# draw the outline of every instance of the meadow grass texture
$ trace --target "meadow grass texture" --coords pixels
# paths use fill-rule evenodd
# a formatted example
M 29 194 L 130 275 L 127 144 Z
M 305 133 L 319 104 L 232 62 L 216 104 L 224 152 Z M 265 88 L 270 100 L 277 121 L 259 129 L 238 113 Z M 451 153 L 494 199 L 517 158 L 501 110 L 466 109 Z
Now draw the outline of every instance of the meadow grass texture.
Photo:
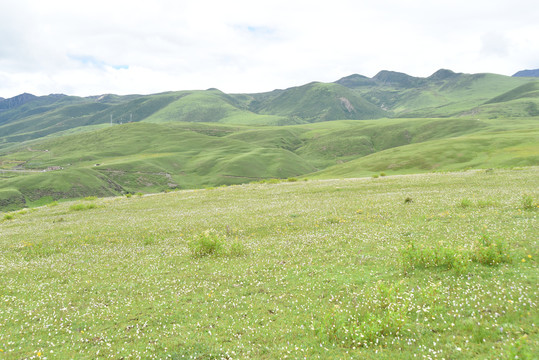
M 91 198 L 2 214 L 0 226 L 0 358 L 11 359 L 77 358 L 188 359 L 329 359 L 471 359 L 534 359 L 538 353 L 538 237 L 539 167 L 510 170 L 475 171 L 336 180 L 298 181 L 241 185 L 131 197 Z

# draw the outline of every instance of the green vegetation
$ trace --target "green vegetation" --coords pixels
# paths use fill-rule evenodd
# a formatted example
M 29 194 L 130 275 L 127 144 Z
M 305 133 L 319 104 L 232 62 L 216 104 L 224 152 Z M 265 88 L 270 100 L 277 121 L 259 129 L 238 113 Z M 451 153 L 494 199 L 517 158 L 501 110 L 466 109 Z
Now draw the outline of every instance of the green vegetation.
M 0 221 L 0 355 L 9 358 L 234 358 L 384 359 L 433 358 L 467 359 L 472 358 L 533 359 L 539 350 L 537 270 L 539 228 L 537 213 L 539 167 L 526 167 L 510 170 L 451 172 L 358 179 L 287 181 L 177 191 L 149 196 L 110 197 L 58 203 L 29 210 L 5 213 Z
M 225 359 L 326 358 L 345 359 L 473 358 L 532 359 L 539 351 L 537 274 L 539 187 L 539 80 L 487 74 L 458 74 L 443 69 L 424 79 L 384 70 L 371 79 L 357 74 L 329 84 L 316 83 L 259 94 L 226 94 L 216 89 L 127 96 L 106 95 L 83 98 L 61 95 L 37 97 L 25 93 L 13 102 L 0 100 L 0 348 L 0 358 L 158 358 Z
M 122 96 L 106 95 L 83 98 L 62 95 L 36 97 L 25 93 L 17 101 L 0 103 L 0 210 L 7 211 L 30 206 L 40 206 L 60 199 L 113 196 L 122 194 L 151 193 L 181 189 L 203 188 L 278 179 L 362 177 L 486 168 L 494 169 L 539 165 L 537 117 L 539 113 L 539 79 L 488 74 L 459 74 L 443 69 L 426 78 L 417 78 L 397 72 L 383 71 L 372 78 L 354 75 L 329 83 L 315 82 L 283 90 L 254 94 L 226 94 L 216 89 L 169 92 L 159 94 Z
M 39 206 L 59 199 L 157 192 L 168 190 L 211 187 L 272 179 L 331 178 L 377 176 L 475 168 L 506 168 L 539 164 L 538 132 L 535 118 L 522 118 L 511 122 L 495 119 L 462 119 L 387 119 L 359 121 L 337 121 L 282 127 L 237 126 L 202 123 L 134 123 L 46 139 L 0 153 L 0 161 L 6 175 L 0 182 L 0 207 L 8 211 L 27 206 Z

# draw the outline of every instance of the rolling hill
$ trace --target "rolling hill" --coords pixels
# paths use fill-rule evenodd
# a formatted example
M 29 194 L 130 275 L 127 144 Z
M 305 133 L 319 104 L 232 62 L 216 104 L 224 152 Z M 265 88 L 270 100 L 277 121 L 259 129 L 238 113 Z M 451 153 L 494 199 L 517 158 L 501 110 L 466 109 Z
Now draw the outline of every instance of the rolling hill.
M 41 204 L 59 199 L 228 185 L 275 178 L 306 177 L 354 177 L 374 175 L 383 172 L 389 174 L 535 165 L 539 163 L 539 138 L 537 122 L 539 114 L 539 80 L 527 77 L 510 77 L 493 74 L 462 74 L 442 69 L 423 79 L 396 72 L 382 71 L 372 78 L 355 74 L 330 83 L 313 82 L 302 86 L 256 94 L 227 94 L 216 89 L 168 92 L 159 94 L 119 96 L 110 94 L 83 98 L 63 95 L 36 96 L 24 94 L 14 98 L 0 100 L 0 210 Z

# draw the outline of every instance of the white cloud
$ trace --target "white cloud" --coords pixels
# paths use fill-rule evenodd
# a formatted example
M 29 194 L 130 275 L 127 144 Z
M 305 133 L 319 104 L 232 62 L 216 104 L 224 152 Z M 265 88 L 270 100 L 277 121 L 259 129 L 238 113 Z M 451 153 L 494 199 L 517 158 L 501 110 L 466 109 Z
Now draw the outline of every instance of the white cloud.
M 335 0 L 328 2 L 269 0 L 254 1 L 240 0 L 156 0 L 152 2 L 117 0 L 71 1 L 5 0 L 0 6 L 0 96 L 7 97 L 26 91 L 41 95 L 56 92 L 83 95 L 106 93 L 149 93 L 162 91 L 216 87 L 228 92 L 257 92 L 303 84 L 314 80 L 329 81 L 354 73 L 372 76 L 383 69 L 405 72 L 415 76 L 427 76 L 441 67 L 463 72 L 495 72 L 509 75 L 522 68 L 539 68 L 539 51 L 535 45 L 539 29 L 539 9 L 533 1 L 516 0 L 512 1 L 416 0 L 381 0 L 374 2 Z

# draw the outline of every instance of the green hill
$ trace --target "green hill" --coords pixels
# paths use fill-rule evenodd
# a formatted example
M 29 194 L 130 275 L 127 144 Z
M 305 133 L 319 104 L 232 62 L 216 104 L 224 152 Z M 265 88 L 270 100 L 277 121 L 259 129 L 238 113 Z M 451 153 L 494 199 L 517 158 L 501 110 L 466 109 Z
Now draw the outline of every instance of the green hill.
M 7 209 L 40 204 L 57 199 L 145 192 L 236 184 L 275 178 L 304 177 L 347 177 L 368 176 L 383 172 L 394 174 L 462 169 L 538 165 L 537 117 L 539 113 L 539 80 L 532 78 L 510 77 L 492 74 L 462 74 L 442 69 L 423 79 L 396 72 L 382 71 L 372 78 L 352 75 L 331 83 L 313 83 L 288 89 L 256 94 L 227 94 L 217 90 L 167 92 L 162 94 L 119 96 L 110 94 L 83 98 L 63 95 L 35 96 L 27 94 L 0 102 L 0 208 Z
M 29 143 L 0 155 L 0 167 L 2 174 L 3 203 L 5 208 L 36 204 L 64 198 L 139 192 L 155 192 L 172 189 L 195 188 L 243 183 L 267 179 L 305 176 L 310 177 L 348 177 L 367 176 L 381 172 L 396 174 L 472 168 L 524 166 L 539 164 L 539 140 L 535 118 L 523 119 L 509 123 L 502 120 L 461 119 L 387 119 L 360 121 L 345 120 L 290 126 L 235 126 L 216 123 L 195 123 L 175 122 L 151 123 L 145 122 L 103 127 L 90 131 L 51 137 Z
M 268 94 L 266 97 L 253 97 L 253 101 L 250 105 L 250 109 L 255 112 L 265 114 L 274 114 L 303 120 L 307 122 L 315 122 L 348 119 L 371 119 L 384 117 L 389 115 L 377 106 L 365 100 L 358 94 L 345 87 L 338 84 L 315 83 L 311 83 L 306 85 Z
M 368 80 L 358 75 L 347 77 L 336 82 L 349 87 L 357 92 L 370 102 L 390 111 L 397 117 L 442 117 L 455 116 L 472 111 L 476 113 L 481 112 L 477 108 L 495 98 L 522 86 L 529 84 L 539 84 L 538 79 L 528 78 L 516 78 L 493 74 L 469 74 L 455 73 L 449 70 L 441 69 L 426 78 L 418 78 L 397 72 L 383 71 Z M 515 116 L 531 116 L 527 114 L 515 114 Z M 537 85 L 527 85 L 532 87 Z

